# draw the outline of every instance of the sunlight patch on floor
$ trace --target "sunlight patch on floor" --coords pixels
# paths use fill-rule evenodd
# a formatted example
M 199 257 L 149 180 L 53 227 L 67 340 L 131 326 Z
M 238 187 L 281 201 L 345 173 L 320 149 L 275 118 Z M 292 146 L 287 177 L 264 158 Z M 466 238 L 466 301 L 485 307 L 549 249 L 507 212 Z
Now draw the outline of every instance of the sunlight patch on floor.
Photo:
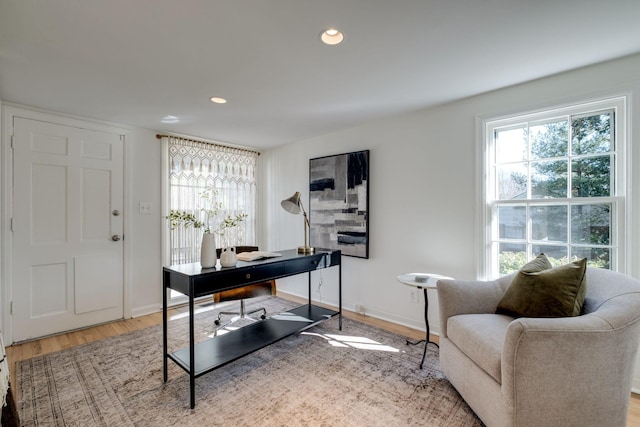
M 309 332 L 303 332 L 300 334 L 305 335 L 316 336 L 324 339 L 331 345 L 335 347 L 347 347 L 365 350 L 370 350 L 390 352 L 395 352 L 399 354 L 400 350 L 396 348 L 382 344 L 374 340 L 364 337 L 329 334 L 321 334 Z

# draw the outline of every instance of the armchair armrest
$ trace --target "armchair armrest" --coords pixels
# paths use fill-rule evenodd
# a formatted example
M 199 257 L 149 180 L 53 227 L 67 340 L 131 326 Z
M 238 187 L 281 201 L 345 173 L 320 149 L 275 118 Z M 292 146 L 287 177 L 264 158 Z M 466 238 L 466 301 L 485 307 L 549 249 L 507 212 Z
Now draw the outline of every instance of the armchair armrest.
M 611 310 L 574 317 L 556 318 L 520 318 L 513 321 L 507 328 L 502 354 L 501 375 L 502 393 L 508 404 L 513 406 L 518 417 L 535 419 L 535 414 L 526 412 L 522 407 L 546 407 L 552 412 L 561 414 L 566 408 L 558 406 L 566 403 L 556 397 L 576 395 L 576 399 L 587 398 L 576 391 L 589 394 L 588 402 L 600 402 L 602 412 L 627 400 L 631 387 L 631 376 L 626 373 L 632 371 L 639 342 L 638 331 L 640 324 L 638 317 L 621 322 L 609 318 L 607 311 L 613 312 L 614 306 Z M 586 380 L 598 386 L 581 389 L 581 383 Z
M 508 277 L 492 281 L 450 280 L 439 280 L 437 283 L 440 318 L 440 337 L 447 337 L 447 319 L 453 316 L 463 314 L 485 314 L 494 313 L 498 304 L 510 282 L 512 278 Z

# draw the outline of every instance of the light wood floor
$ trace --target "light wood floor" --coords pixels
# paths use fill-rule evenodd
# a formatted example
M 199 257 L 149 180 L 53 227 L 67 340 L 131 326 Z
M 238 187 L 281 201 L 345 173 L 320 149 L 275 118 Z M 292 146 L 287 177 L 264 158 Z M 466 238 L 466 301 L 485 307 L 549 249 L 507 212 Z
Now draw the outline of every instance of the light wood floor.
M 132 319 L 123 320 L 27 342 L 6 347 L 7 356 L 10 364 L 11 374 L 11 383 L 14 390 L 18 388 L 17 380 L 15 374 L 18 362 L 40 355 L 69 348 L 82 344 L 141 329 L 162 323 L 162 313 L 156 313 Z M 355 319 L 392 332 L 417 340 L 424 338 L 424 332 L 345 310 L 342 314 L 348 318 Z M 627 427 L 640 427 L 640 395 L 632 393 L 629 407 Z M 170 310 L 170 315 L 187 310 L 185 307 L 178 307 Z M 292 296 L 278 294 L 281 296 L 296 301 L 303 302 L 303 300 Z M 438 342 L 438 336 L 431 336 L 432 341 Z

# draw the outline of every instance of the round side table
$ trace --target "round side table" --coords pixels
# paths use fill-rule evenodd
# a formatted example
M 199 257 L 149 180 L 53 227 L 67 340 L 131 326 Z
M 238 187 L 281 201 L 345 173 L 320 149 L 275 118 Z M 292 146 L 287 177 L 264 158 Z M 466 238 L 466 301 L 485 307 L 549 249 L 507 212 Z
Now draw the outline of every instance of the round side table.
M 430 340 L 430 328 L 428 316 L 428 298 L 427 289 L 437 289 L 437 281 L 441 279 L 453 279 L 450 277 L 428 273 L 409 273 L 397 276 L 397 280 L 401 283 L 410 286 L 423 290 L 425 302 L 424 312 L 424 316 L 426 328 L 426 339 L 415 342 L 407 341 L 407 345 L 416 345 L 422 342 L 425 342 L 424 350 L 420 365 L 420 369 L 422 369 L 426 355 L 427 347 L 429 343 L 433 344 L 439 347 L 438 344 Z

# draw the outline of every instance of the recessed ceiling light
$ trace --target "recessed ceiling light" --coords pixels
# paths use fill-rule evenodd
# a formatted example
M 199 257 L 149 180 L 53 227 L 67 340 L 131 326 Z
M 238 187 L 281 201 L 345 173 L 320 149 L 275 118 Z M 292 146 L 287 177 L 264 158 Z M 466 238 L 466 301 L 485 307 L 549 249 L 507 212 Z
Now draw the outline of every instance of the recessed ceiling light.
M 338 30 L 334 28 L 329 28 L 322 32 L 320 36 L 322 42 L 328 45 L 336 45 L 341 43 L 344 39 L 344 34 Z
M 160 120 L 162 121 L 160 122 L 169 124 L 173 123 L 177 123 L 180 121 L 178 117 L 171 115 L 167 115 Z
M 219 104 L 223 104 L 227 103 L 227 100 L 223 98 L 219 97 L 211 97 L 210 100 L 211 102 Z

